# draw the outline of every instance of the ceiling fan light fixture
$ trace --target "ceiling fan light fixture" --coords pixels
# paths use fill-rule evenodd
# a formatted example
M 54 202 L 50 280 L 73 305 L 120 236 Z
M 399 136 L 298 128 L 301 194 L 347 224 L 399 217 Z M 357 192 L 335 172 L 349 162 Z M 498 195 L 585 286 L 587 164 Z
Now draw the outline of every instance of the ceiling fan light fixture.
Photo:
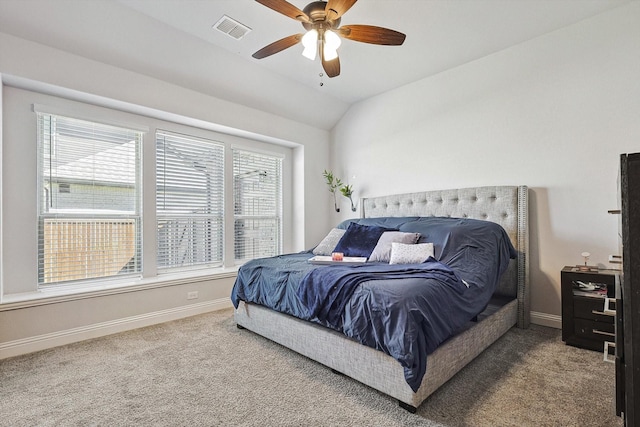
M 311 60 L 315 60 L 317 54 L 318 46 L 318 34 L 317 30 L 313 29 L 303 35 L 301 42 L 304 47 L 303 56 Z
M 330 30 L 326 30 L 324 33 L 323 50 L 325 60 L 330 61 L 338 57 L 337 49 L 341 46 L 341 40 L 339 36 L 334 32 Z
M 271 43 L 255 52 L 252 57 L 256 59 L 263 59 L 300 43 L 304 45 L 303 55 L 314 61 L 320 48 L 322 66 L 328 78 L 340 75 L 340 63 L 337 50 L 341 44 L 341 37 L 353 41 L 377 45 L 398 46 L 404 43 L 406 35 L 397 31 L 381 27 L 369 25 L 352 25 L 340 26 L 344 14 L 355 4 L 358 0 L 332 0 L 312 1 L 302 11 L 286 0 L 254 0 L 270 9 L 300 22 L 306 32 L 291 35 Z

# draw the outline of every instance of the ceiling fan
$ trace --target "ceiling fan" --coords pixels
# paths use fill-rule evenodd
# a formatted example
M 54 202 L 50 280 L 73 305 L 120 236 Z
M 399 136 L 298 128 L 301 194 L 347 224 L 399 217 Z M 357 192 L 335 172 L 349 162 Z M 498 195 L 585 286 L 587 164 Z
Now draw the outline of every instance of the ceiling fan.
M 310 3 L 302 10 L 284 0 L 255 0 L 259 3 L 275 11 L 301 22 L 307 32 L 292 35 L 276 41 L 255 52 L 252 56 L 257 59 L 265 58 L 297 44 L 301 42 L 304 47 L 303 55 L 309 59 L 314 60 L 319 50 L 323 68 L 329 77 L 334 77 L 340 75 L 340 62 L 338 57 L 337 50 L 341 43 L 340 37 L 350 40 L 379 45 L 402 45 L 405 39 L 405 34 L 390 29 L 368 25 L 347 25 L 340 27 L 341 17 L 346 12 L 355 4 L 357 0 L 340 0 L 314 1 Z

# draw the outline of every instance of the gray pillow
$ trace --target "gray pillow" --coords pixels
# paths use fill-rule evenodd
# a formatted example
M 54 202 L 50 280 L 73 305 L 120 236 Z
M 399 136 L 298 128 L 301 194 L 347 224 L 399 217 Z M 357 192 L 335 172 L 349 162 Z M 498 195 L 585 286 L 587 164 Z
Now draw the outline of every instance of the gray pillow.
M 392 243 L 397 242 L 395 243 L 415 244 L 420 237 L 420 233 L 403 232 L 395 231 L 387 231 L 382 234 L 368 260 L 370 262 L 384 262 L 389 263 L 391 255 Z
M 392 243 L 392 248 L 390 260 L 390 264 L 413 264 L 422 263 L 427 260 L 429 256 L 434 257 L 434 247 L 433 243 L 426 243 L 409 245 L 400 243 Z
M 334 249 L 347 230 L 342 229 L 333 228 L 328 234 L 316 247 L 313 251 L 313 255 L 325 255 L 323 256 L 331 255 Z

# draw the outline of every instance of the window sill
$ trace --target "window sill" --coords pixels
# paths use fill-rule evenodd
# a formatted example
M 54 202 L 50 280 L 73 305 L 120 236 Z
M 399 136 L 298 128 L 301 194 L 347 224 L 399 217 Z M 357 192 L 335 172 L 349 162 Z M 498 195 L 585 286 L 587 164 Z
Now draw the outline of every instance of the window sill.
M 239 266 L 227 268 L 218 268 L 214 270 L 206 270 L 164 274 L 151 278 L 144 278 L 113 282 L 98 282 L 72 288 L 63 288 L 45 289 L 37 291 L 5 295 L 1 296 L 0 312 L 30 307 L 98 297 L 139 291 L 183 284 L 236 277 Z

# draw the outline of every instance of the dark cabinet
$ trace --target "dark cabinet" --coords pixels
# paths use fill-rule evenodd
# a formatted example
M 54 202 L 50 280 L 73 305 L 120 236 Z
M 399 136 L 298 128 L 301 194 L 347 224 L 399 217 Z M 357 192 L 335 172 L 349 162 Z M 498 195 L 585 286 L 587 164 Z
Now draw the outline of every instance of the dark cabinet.
M 562 327 L 562 339 L 569 345 L 602 352 L 605 348 L 605 342 L 615 343 L 615 296 L 616 278 L 620 271 L 613 270 L 581 271 L 576 267 L 564 267 L 561 273 Z
M 625 427 L 633 427 L 640 426 L 640 284 L 640 153 L 620 155 L 620 174 L 619 178 L 620 204 L 620 231 L 623 266 L 622 270 L 616 334 L 617 335 L 616 354 L 616 408 L 619 415 L 623 415 Z

